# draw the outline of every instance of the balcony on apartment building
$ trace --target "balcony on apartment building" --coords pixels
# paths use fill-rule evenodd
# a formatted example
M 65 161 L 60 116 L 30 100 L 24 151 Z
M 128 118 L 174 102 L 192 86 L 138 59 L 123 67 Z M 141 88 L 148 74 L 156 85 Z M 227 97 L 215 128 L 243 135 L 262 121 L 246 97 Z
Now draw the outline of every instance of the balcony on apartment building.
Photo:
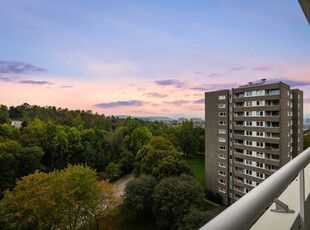
M 266 230 L 283 229 L 310 229 L 310 164 L 310 148 L 308 148 L 270 176 L 257 186 L 243 196 L 234 194 L 234 199 L 237 201 L 201 228 L 201 230 L 214 229 L 222 229 L 239 230 L 246 229 L 257 230 L 262 229 Z M 245 184 L 244 178 L 237 176 L 233 181 Z M 241 186 L 237 184 L 233 189 L 241 192 Z M 236 158 L 234 162 L 243 163 L 243 159 Z

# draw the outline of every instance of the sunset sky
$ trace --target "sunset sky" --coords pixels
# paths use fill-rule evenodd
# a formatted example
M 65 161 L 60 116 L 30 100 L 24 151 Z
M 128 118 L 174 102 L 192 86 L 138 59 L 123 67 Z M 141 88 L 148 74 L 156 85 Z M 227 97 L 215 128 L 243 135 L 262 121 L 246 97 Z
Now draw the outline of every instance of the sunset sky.
M 257 1 L 241 0 L 125 0 L 121 1 L 115 0 L 86 1 L 82 0 L 0 0 L 0 103 L 8 106 L 21 104 L 25 102 L 42 106 L 49 105 L 72 109 L 87 109 L 107 115 L 113 115 L 188 117 L 204 117 L 204 92 L 235 87 L 241 84 L 265 78 L 270 82 L 281 80 L 304 91 L 304 112 L 310 115 L 310 28 L 297 0 L 261 0 Z

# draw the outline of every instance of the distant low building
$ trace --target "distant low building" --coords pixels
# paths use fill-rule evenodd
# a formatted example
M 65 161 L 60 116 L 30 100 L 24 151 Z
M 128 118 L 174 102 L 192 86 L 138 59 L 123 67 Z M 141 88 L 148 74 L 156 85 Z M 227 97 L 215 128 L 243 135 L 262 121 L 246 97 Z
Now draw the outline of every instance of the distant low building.
M 13 121 L 12 119 L 11 124 L 12 127 L 21 128 L 22 126 L 22 121 Z
M 178 120 L 178 124 L 182 124 L 182 122 L 188 121 L 188 119 L 183 117 L 184 118 L 179 118 Z

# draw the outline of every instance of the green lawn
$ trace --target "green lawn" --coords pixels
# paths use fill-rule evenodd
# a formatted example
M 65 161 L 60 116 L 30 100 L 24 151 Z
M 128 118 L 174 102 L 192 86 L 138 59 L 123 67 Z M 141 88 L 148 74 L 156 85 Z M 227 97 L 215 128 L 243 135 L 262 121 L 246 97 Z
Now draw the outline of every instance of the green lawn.
M 217 207 L 216 205 L 215 207 L 215 205 L 204 200 L 203 200 L 201 204 L 201 207 L 202 211 L 206 211 L 211 210 Z
M 201 184 L 204 189 L 205 187 L 205 164 L 204 157 L 200 157 L 190 156 L 189 157 L 184 159 L 186 160 L 188 166 L 189 166 L 200 184 Z

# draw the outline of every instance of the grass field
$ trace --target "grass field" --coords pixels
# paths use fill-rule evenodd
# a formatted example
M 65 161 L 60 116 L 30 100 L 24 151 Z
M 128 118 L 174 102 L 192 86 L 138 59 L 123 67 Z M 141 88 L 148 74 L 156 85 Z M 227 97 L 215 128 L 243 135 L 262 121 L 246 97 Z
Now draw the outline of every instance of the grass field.
M 189 157 L 184 159 L 186 160 L 188 166 L 189 166 L 200 184 L 201 184 L 204 189 L 205 187 L 205 164 L 204 157 L 200 157 L 190 156 Z
M 203 200 L 201 204 L 201 207 L 202 211 L 206 211 L 211 210 L 217 207 L 216 205 L 215 207 L 215 205 L 204 200 Z

